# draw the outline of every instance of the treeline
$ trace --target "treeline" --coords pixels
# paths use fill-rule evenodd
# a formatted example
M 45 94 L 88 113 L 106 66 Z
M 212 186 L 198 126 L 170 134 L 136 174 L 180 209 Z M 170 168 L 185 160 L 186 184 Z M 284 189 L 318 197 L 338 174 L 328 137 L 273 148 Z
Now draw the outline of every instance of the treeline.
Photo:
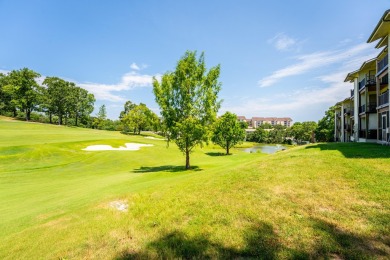
M 75 83 L 66 81 L 57 77 L 46 77 L 41 86 L 36 80 L 42 75 L 34 71 L 27 68 L 18 70 L 14 70 L 6 74 L 0 73 L 0 114 L 15 117 L 24 117 L 26 121 L 32 120 L 47 123 L 69 124 L 77 126 L 80 124 L 84 126 L 90 125 L 90 115 L 94 109 L 94 104 L 95 100 L 94 95 L 82 88 L 75 85 Z
M 14 70 L 6 74 L 0 73 L 0 114 L 16 118 L 23 118 L 27 121 L 34 121 L 45 123 L 83 127 L 97 129 L 116 131 L 130 132 L 139 134 L 143 131 L 147 130 L 156 131 L 161 131 L 159 119 L 157 115 L 148 108 L 145 104 L 141 103 L 137 105 L 128 100 L 124 105 L 124 110 L 120 113 L 119 120 L 112 120 L 107 118 L 107 113 L 105 105 L 100 106 L 98 113 L 94 116 L 90 116 L 94 109 L 95 98 L 93 94 L 71 82 L 62 79 L 58 77 L 46 77 L 40 86 L 38 80 L 41 76 L 40 74 L 27 68 L 18 70 Z
M 272 125 L 267 123 L 260 126 L 253 132 L 247 134 L 246 140 L 249 141 L 261 143 L 280 144 L 284 143 L 285 144 L 313 142 L 330 142 L 334 141 L 334 109 L 335 108 L 331 107 L 325 112 L 325 116 L 317 123 L 313 121 L 299 122 L 294 123 L 291 127 L 287 127 L 280 125 Z

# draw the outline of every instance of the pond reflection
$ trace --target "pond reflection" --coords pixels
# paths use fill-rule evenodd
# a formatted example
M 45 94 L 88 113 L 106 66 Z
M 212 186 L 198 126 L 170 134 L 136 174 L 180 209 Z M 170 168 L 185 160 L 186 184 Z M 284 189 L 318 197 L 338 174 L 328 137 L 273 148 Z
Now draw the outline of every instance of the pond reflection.
M 255 153 L 259 151 L 260 152 L 268 154 L 272 154 L 278 151 L 284 150 L 287 148 L 281 145 L 258 145 L 260 146 L 255 146 L 251 148 L 249 148 L 243 149 L 244 152 L 251 153 Z

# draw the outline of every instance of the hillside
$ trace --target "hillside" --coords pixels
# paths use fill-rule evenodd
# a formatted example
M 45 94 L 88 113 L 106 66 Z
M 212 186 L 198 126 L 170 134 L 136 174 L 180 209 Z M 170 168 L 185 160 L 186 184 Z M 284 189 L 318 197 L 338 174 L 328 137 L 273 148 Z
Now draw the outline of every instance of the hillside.
M 86 258 L 104 259 L 173 258 L 221 258 L 250 257 L 271 259 L 278 258 L 389 258 L 390 251 L 390 147 L 373 144 L 317 144 L 294 148 L 272 155 L 248 154 L 235 149 L 232 156 L 218 156 L 222 150 L 212 146 L 197 149 L 191 159 L 194 170 L 184 171 L 184 157 L 172 143 L 168 149 L 164 141 L 147 139 L 143 136 L 127 136 L 119 133 L 13 121 L 0 117 L 0 259 L 51 258 L 75 259 Z M 155 145 L 142 148 L 138 151 L 82 151 L 89 145 L 105 144 L 118 147 L 130 142 Z

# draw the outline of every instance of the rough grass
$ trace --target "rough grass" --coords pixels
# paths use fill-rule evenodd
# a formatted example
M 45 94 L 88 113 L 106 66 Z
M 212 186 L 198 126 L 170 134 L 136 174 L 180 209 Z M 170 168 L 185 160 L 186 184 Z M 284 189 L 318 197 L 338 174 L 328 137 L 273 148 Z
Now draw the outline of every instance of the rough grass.
M 197 150 L 192 156 L 193 171 L 184 171 L 184 156 L 172 145 L 167 149 L 165 142 L 134 136 L 125 136 L 118 133 L 0 120 L 0 259 L 44 258 L 85 259 L 207 258 L 261 258 L 265 259 L 288 258 L 316 259 L 320 258 L 377 259 L 390 257 L 390 147 L 373 144 L 317 144 L 295 148 L 272 155 L 248 154 L 235 150 L 233 156 L 221 156 L 224 150 L 211 146 Z M 120 151 L 89 152 L 80 150 L 90 144 L 107 144 L 118 146 L 126 142 L 153 143 L 154 147 L 144 147 L 139 151 Z M 109 206 L 113 200 L 128 203 L 128 211 L 122 212 Z

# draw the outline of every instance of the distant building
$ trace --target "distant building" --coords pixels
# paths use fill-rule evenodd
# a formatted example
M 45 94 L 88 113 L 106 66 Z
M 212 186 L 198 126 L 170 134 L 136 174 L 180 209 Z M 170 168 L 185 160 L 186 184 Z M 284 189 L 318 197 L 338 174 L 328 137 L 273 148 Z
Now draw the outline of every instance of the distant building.
M 290 127 L 291 126 L 293 121 L 291 118 L 287 117 L 282 118 L 272 117 L 253 117 L 250 119 L 248 119 L 244 116 L 238 116 L 237 119 L 241 122 L 247 122 L 249 128 L 254 128 L 254 129 L 262 125 L 267 123 L 273 126 L 277 125 L 281 125 L 286 127 Z

